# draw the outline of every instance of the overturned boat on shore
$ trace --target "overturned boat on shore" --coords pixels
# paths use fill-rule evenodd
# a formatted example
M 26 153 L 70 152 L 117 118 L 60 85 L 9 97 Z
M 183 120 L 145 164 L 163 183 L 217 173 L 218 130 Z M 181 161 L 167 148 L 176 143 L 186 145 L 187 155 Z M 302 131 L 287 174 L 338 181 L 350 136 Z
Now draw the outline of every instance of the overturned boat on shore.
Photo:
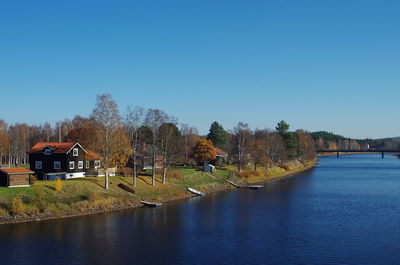
M 194 194 L 196 194 L 198 196 L 205 196 L 205 193 L 195 189 L 188 187 L 187 190 Z
M 145 201 L 144 202 L 143 200 L 139 202 L 141 203 L 145 206 L 150 207 L 161 207 L 162 205 L 162 203 L 153 202 Z

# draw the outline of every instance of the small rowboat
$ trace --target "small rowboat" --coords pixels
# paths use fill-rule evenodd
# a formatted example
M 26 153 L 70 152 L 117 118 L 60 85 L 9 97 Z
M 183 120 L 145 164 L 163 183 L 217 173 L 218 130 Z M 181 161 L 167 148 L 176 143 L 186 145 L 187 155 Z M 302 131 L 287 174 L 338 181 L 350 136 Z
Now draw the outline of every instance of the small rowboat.
M 195 189 L 188 187 L 188 189 L 187 187 L 188 191 L 192 192 L 192 193 L 197 195 L 200 196 L 204 196 L 205 194 L 205 193 Z
M 139 202 L 145 205 L 145 206 L 152 207 L 158 207 L 162 206 L 162 203 L 151 202 L 145 201 L 141 201 Z

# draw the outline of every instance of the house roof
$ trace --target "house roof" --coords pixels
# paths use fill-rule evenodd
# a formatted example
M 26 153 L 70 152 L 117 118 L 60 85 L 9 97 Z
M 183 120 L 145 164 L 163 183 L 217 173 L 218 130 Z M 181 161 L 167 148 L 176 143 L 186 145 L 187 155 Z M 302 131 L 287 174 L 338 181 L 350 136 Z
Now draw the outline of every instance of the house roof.
M 79 143 L 67 142 L 38 142 L 27 152 L 30 153 L 41 153 L 44 148 L 48 147 L 52 149 L 52 153 L 64 154 L 69 152 L 74 146 L 78 145 L 86 152 L 83 148 Z
M 0 172 L 1 171 L 8 174 L 16 174 L 20 173 L 33 174 L 34 172 L 28 169 L 24 168 L 0 168 Z
M 228 153 L 216 147 L 215 146 L 216 155 L 223 156 L 227 156 L 228 154 Z
M 103 158 L 103 157 L 91 150 L 87 150 L 87 153 L 85 155 L 85 160 L 102 160 Z

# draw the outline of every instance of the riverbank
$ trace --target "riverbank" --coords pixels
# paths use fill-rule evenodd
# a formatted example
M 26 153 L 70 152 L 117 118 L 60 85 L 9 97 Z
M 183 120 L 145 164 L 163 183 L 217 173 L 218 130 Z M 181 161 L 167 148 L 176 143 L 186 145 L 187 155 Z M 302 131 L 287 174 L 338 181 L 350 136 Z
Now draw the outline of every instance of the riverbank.
M 326 152 L 324 153 L 318 153 L 317 155 L 318 157 L 333 156 L 337 156 L 337 152 Z M 361 154 L 367 154 L 369 153 L 359 152 L 351 152 L 347 153 L 339 152 L 339 155 L 346 155 Z
M 193 197 L 194 195 L 186 190 L 188 186 L 208 193 L 236 189 L 225 181 L 229 178 L 239 183 L 256 184 L 279 179 L 307 170 L 314 166 L 316 160 L 303 162 L 295 161 L 271 167 L 267 170 L 260 168 L 255 171 L 251 170 L 246 170 L 242 172 L 240 177 L 235 175 L 232 167 L 222 168 L 213 174 L 202 172 L 199 168 L 181 167 L 172 169 L 169 174 L 167 183 L 162 185 L 160 175 L 156 180 L 156 186 L 151 185 L 151 177 L 147 175 L 139 175 L 134 194 L 120 188 L 121 184 L 129 185 L 133 182 L 131 177 L 114 176 L 109 178 L 110 186 L 109 191 L 103 188 L 104 178 L 88 178 L 62 181 L 63 187 L 59 192 L 54 189 L 54 181 L 38 181 L 30 187 L 24 188 L 0 188 L 0 224 L 39 221 L 72 217 L 134 208 L 143 206 L 139 201 L 143 199 L 152 201 L 165 202 Z
M 346 155 L 363 154 L 377 154 L 382 153 L 378 151 L 372 152 L 372 151 L 370 152 L 339 152 L 339 155 Z M 322 156 L 320 157 L 327 156 L 337 156 L 337 152 L 326 152 L 324 153 L 318 153 L 317 155 L 318 157 Z M 391 153 L 390 151 L 389 154 Z M 393 152 L 392 154 L 394 154 Z

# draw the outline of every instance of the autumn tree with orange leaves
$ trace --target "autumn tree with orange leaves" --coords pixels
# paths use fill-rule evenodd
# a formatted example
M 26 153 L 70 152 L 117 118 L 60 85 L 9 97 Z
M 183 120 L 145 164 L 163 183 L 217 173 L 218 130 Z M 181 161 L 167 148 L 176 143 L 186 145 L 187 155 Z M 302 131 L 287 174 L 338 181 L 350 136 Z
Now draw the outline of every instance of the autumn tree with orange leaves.
M 128 161 L 132 154 L 133 150 L 131 146 L 131 143 L 129 138 L 122 127 L 118 127 L 112 134 L 111 137 L 113 144 L 114 145 L 111 145 L 110 155 L 109 160 L 110 158 L 110 164 L 116 166 L 121 167 L 125 167 Z
M 192 150 L 192 157 L 198 161 L 200 163 L 204 163 L 204 164 L 208 161 L 216 158 L 216 152 L 215 148 L 210 140 L 204 139 L 199 139 L 196 143 Z

